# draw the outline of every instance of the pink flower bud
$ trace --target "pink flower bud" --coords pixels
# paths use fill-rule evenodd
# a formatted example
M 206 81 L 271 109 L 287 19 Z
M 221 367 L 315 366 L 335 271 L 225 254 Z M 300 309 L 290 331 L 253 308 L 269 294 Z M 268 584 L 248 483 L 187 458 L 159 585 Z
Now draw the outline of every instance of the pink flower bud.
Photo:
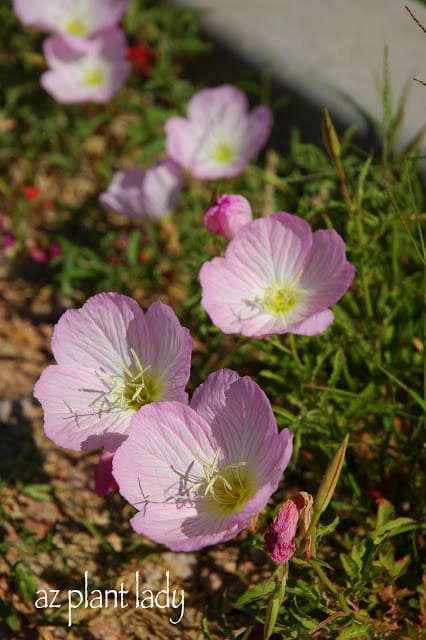
M 98 465 L 95 470 L 94 476 L 95 482 L 95 491 L 101 498 L 112 492 L 118 490 L 118 486 L 112 475 L 112 463 L 114 455 L 114 452 L 103 451 L 100 458 Z
M 298 525 L 299 513 L 297 506 L 293 500 L 287 500 L 283 505 L 277 515 L 274 519 L 268 531 L 265 535 L 265 550 L 271 554 L 271 558 L 276 562 L 282 563 L 288 561 L 294 553 L 295 544 L 294 539 Z
M 238 195 L 229 195 L 225 194 L 217 198 L 216 205 L 208 210 L 204 217 L 204 225 L 211 233 L 223 235 L 228 240 L 232 239 L 239 229 L 248 223 L 252 220 L 252 212 L 250 204 L 245 197 Z
M 301 533 L 302 537 L 306 534 L 312 515 L 312 509 L 313 499 L 311 495 L 305 492 L 300 492 L 285 502 L 271 524 L 265 536 L 265 542 L 264 549 L 270 553 L 271 557 L 275 562 L 282 563 L 286 562 L 293 556 L 295 548 L 294 538 L 295 538 L 300 516 L 302 524 L 302 529 Z M 308 544 L 310 551 L 310 544 Z

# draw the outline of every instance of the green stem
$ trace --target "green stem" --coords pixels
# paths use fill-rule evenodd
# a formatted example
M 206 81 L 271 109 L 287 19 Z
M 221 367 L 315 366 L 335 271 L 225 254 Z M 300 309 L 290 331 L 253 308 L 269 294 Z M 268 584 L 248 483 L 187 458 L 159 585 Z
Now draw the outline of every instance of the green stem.
M 268 640 L 273 633 L 279 610 L 284 599 L 288 575 L 288 562 L 279 565 L 270 579 L 274 579 L 276 586 L 275 592 L 271 598 L 268 605 L 263 633 L 263 640 Z
M 290 333 L 289 336 L 289 340 L 290 350 L 295 362 L 300 369 L 301 369 L 305 368 L 298 354 L 295 338 L 294 334 Z
M 351 614 L 352 612 L 345 600 L 342 593 L 337 586 L 330 580 L 325 572 L 320 565 L 316 562 L 311 564 L 312 565 L 317 574 L 326 587 L 334 594 L 344 612 L 347 614 Z
M 374 316 L 373 311 L 369 289 L 366 277 L 366 272 L 363 265 L 361 265 L 361 284 L 364 301 L 365 306 L 367 315 L 370 318 Z M 355 221 L 359 239 L 361 246 L 365 245 L 365 238 L 363 229 L 359 214 L 359 213 L 355 215 Z

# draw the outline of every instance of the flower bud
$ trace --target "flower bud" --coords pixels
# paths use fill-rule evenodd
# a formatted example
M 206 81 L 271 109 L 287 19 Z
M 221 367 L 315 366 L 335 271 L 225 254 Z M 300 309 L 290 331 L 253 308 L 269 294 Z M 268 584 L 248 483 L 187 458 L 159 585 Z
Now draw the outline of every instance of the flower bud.
M 118 490 L 118 485 L 112 475 L 112 464 L 114 453 L 107 451 L 103 451 L 100 458 L 98 465 L 95 470 L 94 474 L 95 484 L 95 490 L 98 496 L 103 497 L 112 492 Z
M 294 539 L 296 535 L 299 517 L 302 525 L 301 532 L 302 537 L 307 533 L 312 515 L 312 511 L 313 499 L 311 495 L 305 492 L 299 492 L 292 498 L 285 502 L 270 526 L 268 531 L 265 535 L 265 550 L 271 554 L 271 558 L 276 562 L 281 563 L 286 562 L 291 558 L 294 553 L 295 545 Z
M 323 513 L 326 509 L 334 493 L 342 468 L 345 458 L 345 454 L 349 438 L 347 434 L 329 463 L 322 479 L 315 498 L 314 511 L 319 514 Z
M 230 241 L 240 228 L 252 220 L 252 212 L 250 204 L 245 197 L 238 195 L 229 195 L 225 194 L 217 198 L 216 205 L 208 210 L 204 217 L 204 226 L 211 232 L 215 234 L 220 234 Z

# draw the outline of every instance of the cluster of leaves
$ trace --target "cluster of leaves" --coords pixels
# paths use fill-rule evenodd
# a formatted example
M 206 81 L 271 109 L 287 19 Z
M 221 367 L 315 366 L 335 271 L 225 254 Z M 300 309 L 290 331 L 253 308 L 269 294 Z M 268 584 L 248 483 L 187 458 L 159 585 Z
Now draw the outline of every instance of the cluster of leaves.
M 190 180 L 171 224 L 139 228 L 100 209 L 97 199 L 116 169 L 138 165 L 147 166 L 164 154 L 163 124 L 170 115 L 181 113 L 194 88 L 181 77 L 185 62 L 205 48 L 195 30 L 196 19 L 191 11 L 148 0 L 135 0 L 126 15 L 125 26 L 131 42 L 147 42 L 151 52 L 151 74 L 147 77 L 135 69 L 125 89 L 105 107 L 87 105 L 60 107 L 41 91 L 36 80 L 41 69 L 40 34 L 23 32 L 7 5 L 0 6 L 0 80 L 4 91 L 0 115 L 0 197 L 2 214 L 9 217 L 18 244 L 8 273 L 19 285 L 30 282 L 35 291 L 52 282 L 59 307 L 80 303 L 97 291 L 112 290 L 133 295 L 144 308 L 158 297 L 171 305 L 195 338 L 192 385 L 197 386 L 212 370 L 227 366 L 254 377 L 270 397 L 279 426 L 291 428 L 295 435 L 295 451 L 283 491 L 303 490 L 315 493 L 332 450 L 349 434 L 347 459 L 335 497 L 320 524 L 318 556 L 309 563 L 299 554 L 291 561 L 285 601 L 278 614 L 276 632 L 287 638 L 421 638 L 426 620 L 426 568 L 421 559 L 425 544 L 425 376 L 424 319 L 426 250 L 422 228 L 425 219 L 426 190 L 417 173 L 416 151 L 401 154 L 393 150 L 401 109 L 392 110 L 388 83 L 384 84 L 383 153 L 357 149 L 350 130 L 339 141 L 328 117 L 324 117 L 325 145 L 319 146 L 305 142 L 301 133 L 294 129 L 287 154 L 269 151 L 258 166 L 252 166 L 240 177 L 212 185 Z M 199 267 L 225 247 L 225 241 L 211 238 L 201 222 L 215 189 L 247 196 L 257 216 L 284 209 L 305 218 L 314 228 L 333 227 L 346 239 L 348 258 L 357 269 L 355 284 L 334 309 L 336 321 L 326 333 L 310 338 L 286 336 L 252 341 L 224 335 L 212 325 L 200 306 Z M 45 543 L 35 542 L 25 530 L 11 570 L 23 602 L 28 602 L 35 583 L 24 557 L 43 551 L 58 554 L 51 535 Z M 249 638 L 256 621 L 264 623 L 269 599 L 277 585 L 271 580 L 242 594 L 235 607 L 253 616 L 242 637 Z M 33 265 L 25 252 L 28 243 L 46 244 L 59 240 L 63 252 L 46 265 Z M 230 607 L 219 616 L 225 637 L 237 637 Z M 240 559 L 249 558 L 254 546 L 263 549 L 261 532 L 241 544 Z M 27 184 L 36 184 L 43 195 L 30 202 L 22 195 Z M 12 628 L 18 623 L 11 607 L 4 609 L 6 622 Z M 259 522 L 259 533 L 269 520 L 271 513 Z M 206 638 L 211 637 L 207 620 L 202 626 Z

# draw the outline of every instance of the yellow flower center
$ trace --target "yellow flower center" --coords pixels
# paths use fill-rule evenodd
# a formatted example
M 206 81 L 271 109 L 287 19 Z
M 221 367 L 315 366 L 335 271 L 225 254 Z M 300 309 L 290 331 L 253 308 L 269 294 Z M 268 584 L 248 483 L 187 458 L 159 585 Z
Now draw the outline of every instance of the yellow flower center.
M 225 142 L 221 142 L 214 148 L 212 154 L 212 158 L 217 162 L 221 164 L 227 164 L 234 160 L 236 154 L 236 150 L 234 146 L 230 144 Z
M 104 72 L 100 69 L 90 69 L 86 70 L 83 76 L 83 82 L 86 86 L 91 87 L 97 87 L 101 86 L 104 80 Z
M 67 33 L 74 36 L 81 37 L 85 36 L 88 32 L 88 28 L 86 24 L 81 20 L 77 18 L 69 18 L 64 22 L 63 26 L 63 30 Z
M 287 314 L 295 309 L 300 304 L 303 294 L 303 290 L 292 283 L 290 284 L 276 285 L 266 288 L 263 295 L 262 305 L 265 310 L 274 315 L 282 315 Z
M 219 467 L 218 460 L 221 451 L 218 448 L 212 461 L 210 462 L 200 455 L 197 456 L 203 465 L 204 479 L 193 485 L 192 490 L 198 493 L 196 495 L 203 495 L 207 498 L 209 506 L 217 517 L 227 517 L 240 511 L 254 494 L 255 490 L 254 478 L 248 467 L 247 462 L 243 461 Z
M 137 353 L 132 347 L 130 350 L 132 361 L 128 367 L 122 363 L 122 375 L 110 378 L 111 384 L 107 397 L 107 401 L 110 406 L 124 410 L 137 411 L 141 406 L 161 399 L 163 391 L 161 382 L 158 376 L 153 376 L 148 373 L 150 366 L 144 368 Z

